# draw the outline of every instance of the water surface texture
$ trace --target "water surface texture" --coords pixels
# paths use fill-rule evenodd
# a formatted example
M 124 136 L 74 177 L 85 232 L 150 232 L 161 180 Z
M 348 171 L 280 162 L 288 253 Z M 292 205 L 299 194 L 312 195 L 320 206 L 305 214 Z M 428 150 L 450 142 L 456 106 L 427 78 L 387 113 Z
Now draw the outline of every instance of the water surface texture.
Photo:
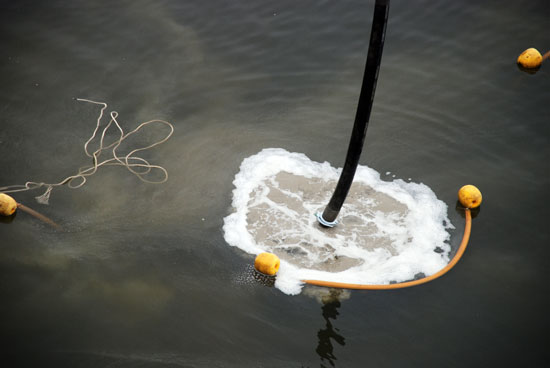
M 471 242 L 460 263 L 445 277 L 417 288 L 379 292 L 338 291 L 307 287 L 297 296 L 286 295 L 252 272 L 253 257 L 225 242 L 222 229 L 224 217 L 230 214 L 234 178 L 243 159 L 271 147 L 302 153 L 314 161 L 343 166 L 366 56 L 374 1 L 0 1 L 0 168 L 0 186 L 36 181 L 55 182 L 90 164 L 82 149 L 94 127 L 99 107 L 76 101 L 75 97 L 107 102 L 127 131 L 152 118 L 170 121 L 176 129 L 169 141 L 142 155 L 169 170 L 168 183 L 144 184 L 121 167 L 104 167 L 80 189 L 57 188 L 52 192 L 49 205 L 37 204 L 31 191 L 15 196 L 17 200 L 45 214 L 63 226 L 61 233 L 22 212 L 0 224 L 0 337 L 3 367 L 432 367 L 542 366 L 547 361 L 549 225 L 550 61 L 534 75 L 520 71 L 514 62 L 527 47 L 550 51 L 549 1 L 392 1 L 383 58 L 362 163 L 381 173 L 384 180 L 402 179 L 427 185 L 449 208 L 451 250 L 459 244 L 464 219 L 455 208 L 457 191 L 463 184 L 476 184 L 484 194 L 484 204 L 474 221 Z M 136 137 L 136 144 L 161 138 L 165 132 L 149 130 Z

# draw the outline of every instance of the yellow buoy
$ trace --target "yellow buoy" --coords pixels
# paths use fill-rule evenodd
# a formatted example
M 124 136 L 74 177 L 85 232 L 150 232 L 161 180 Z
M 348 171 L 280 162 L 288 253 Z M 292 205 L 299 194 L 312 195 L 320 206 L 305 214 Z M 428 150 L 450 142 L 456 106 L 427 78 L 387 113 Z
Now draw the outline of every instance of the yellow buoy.
M 521 53 L 518 58 L 517 63 L 523 67 L 531 69 L 540 67 L 542 62 L 543 58 L 539 51 L 534 48 L 529 48 Z
M 472 209 L 479 207 L 482 201 L 482 195 L 479 189 L 472 185 L 464 185 L 458 192 L 458 198 L 461 204 L 466 208 Z
M 258 255 L 255 260 L 254 266 L 256 270 L 262 273 L 270 276 L 274 276 L 278 272 L 280 265 L 280 259 L 274 254 L 265 252 Z
M 0 215 L 6 216 L 10 216 L 11 215 L 16 211 L 17 207 L 17 202 L 10 196 L 6 194 L 2 193 L 0 193 Z

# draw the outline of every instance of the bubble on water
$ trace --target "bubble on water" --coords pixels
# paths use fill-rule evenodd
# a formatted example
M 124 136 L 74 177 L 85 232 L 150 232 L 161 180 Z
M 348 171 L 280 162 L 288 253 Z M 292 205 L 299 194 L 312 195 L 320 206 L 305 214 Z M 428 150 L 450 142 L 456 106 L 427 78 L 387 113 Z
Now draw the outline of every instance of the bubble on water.
M 302 154 L 273 148 L 265 150 L 244 160 L 234 181 L 233 202 L 234 212 L 224 219 L 224 237 L 227 242 L 251 254 L 257 254 L 265 251 L 274 253 L 281 258 L 281 266 L 275 282 L 276 287 L 288 294 L 296 294 L 301 291 L 303 279 L 317 279 L 351 283 L 384 284 L 409 280 L 420 274 L 431 275 L 447 265 L 450 248 L 447 229 L 454 228 L 447 217 L 447 206 L 424 184 L 408 183 L 400 179 L 389 182 L 381 180 L 379 172 L 364 166 L 358 167 L 354 182 L 339 216 L 339 225 L 331 229 L 320 227 L 315 217 L 315 212 L 322 212 L 332 194 L 341 170 L 331 167 L 329 163 L 315 163 Z
M 276 278 L 273 276 L 265 275 L 255 270 L 254 265 L 246 265 L 241 271 L 236 273 L 236 275 L 233 279 L 234 283 L 241 285 L 245 285 L 249 287 L 259 284 L 264 286 L 273 287 L 275 283 Z

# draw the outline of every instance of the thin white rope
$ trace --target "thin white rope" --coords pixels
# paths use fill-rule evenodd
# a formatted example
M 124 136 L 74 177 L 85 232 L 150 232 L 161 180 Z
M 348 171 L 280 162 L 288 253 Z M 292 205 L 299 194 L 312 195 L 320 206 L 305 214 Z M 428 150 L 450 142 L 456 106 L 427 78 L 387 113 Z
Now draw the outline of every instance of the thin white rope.
M 119 113 L 115 111 L 110 111 L 110 122 L 101 130 L 98 148 L 90 154 L 88 147 L 97 135 L 101 128 L 101 121 L 108 106 L 106 103 L 83 99 L 78 98 L 77 101 L 86 102 L 102 106 L 96 122 L 96 126 L 91 136 L 84 145 L 84 151 L 86 155 L 92 159 L 92 165 L 79 168 L 78 172 L 56 183 L 49 183 L 28 181 L 23 185 L 15 185 L 0 187 L 0 192 L 5 193 L 10 193 L 19 192 L 37 189 L 43 187 L 47 187 L 46 191 L 42 195 L 35 197 L 38 202 L 44 204 L 48 204 L 50 194 L 54 187 L 65 185 L 72 189 L 81 188 L 86 182 L 88 177 L 96 173 L 101 166 L 123 166 L 142 181 L 149 183 L 165 183 L 168 179 L 168 173 L 166 169 L 161 166 L 151 164 L 143 158 L 135 155 L 135 153 L 153 148 L 165 142 L 170 138 L 174 131 L 173 125 L 167 121 L 155 119 L 144 122 L 140 124 L 133 130 L 125 134 L 117 119 Z M 134 149 L 121 158 L 117 153 L 117 150 L 124 140 L 136 133 L 144 127 L 155 123 L 165 125 L 169 127 L 169 133 L 163 138 L 147 146 Z M 107 131 L 114 125 L 118 130 L 119 135 L 117 140 L 106 146 L 104 142 Z M 161 180 L 149 180 L 144 177 L 154 169 L 160 170 L 163 176 Z M 111 157 L 100 162 L 99 156 L 107 150 L 110 150 Z M 76 180 L 80 180 L 75 184 Z

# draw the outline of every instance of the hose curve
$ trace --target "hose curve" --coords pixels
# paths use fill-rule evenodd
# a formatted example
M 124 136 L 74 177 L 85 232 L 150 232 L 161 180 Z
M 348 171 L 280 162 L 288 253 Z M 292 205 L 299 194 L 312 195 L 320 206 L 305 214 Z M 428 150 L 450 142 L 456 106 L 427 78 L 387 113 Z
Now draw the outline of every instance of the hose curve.
M 465 209 L 465 217 L 466 215 L 465 227 L 461 243 L 453 259 L 442 269 L 436 273 L 420 279 L 405 282 L 390 284 L 360 284 L 346 283 L 318 280 L 301 280 L 307 284 L 326 287 L 363 290 L 385 290 L 405 288 L 414 286 L 426 283 L 436 279 L 442 276 L 452 269 L 458 262 L 464 253 L 466 249 L 471 234 L 472 218 L 470 209 Z

